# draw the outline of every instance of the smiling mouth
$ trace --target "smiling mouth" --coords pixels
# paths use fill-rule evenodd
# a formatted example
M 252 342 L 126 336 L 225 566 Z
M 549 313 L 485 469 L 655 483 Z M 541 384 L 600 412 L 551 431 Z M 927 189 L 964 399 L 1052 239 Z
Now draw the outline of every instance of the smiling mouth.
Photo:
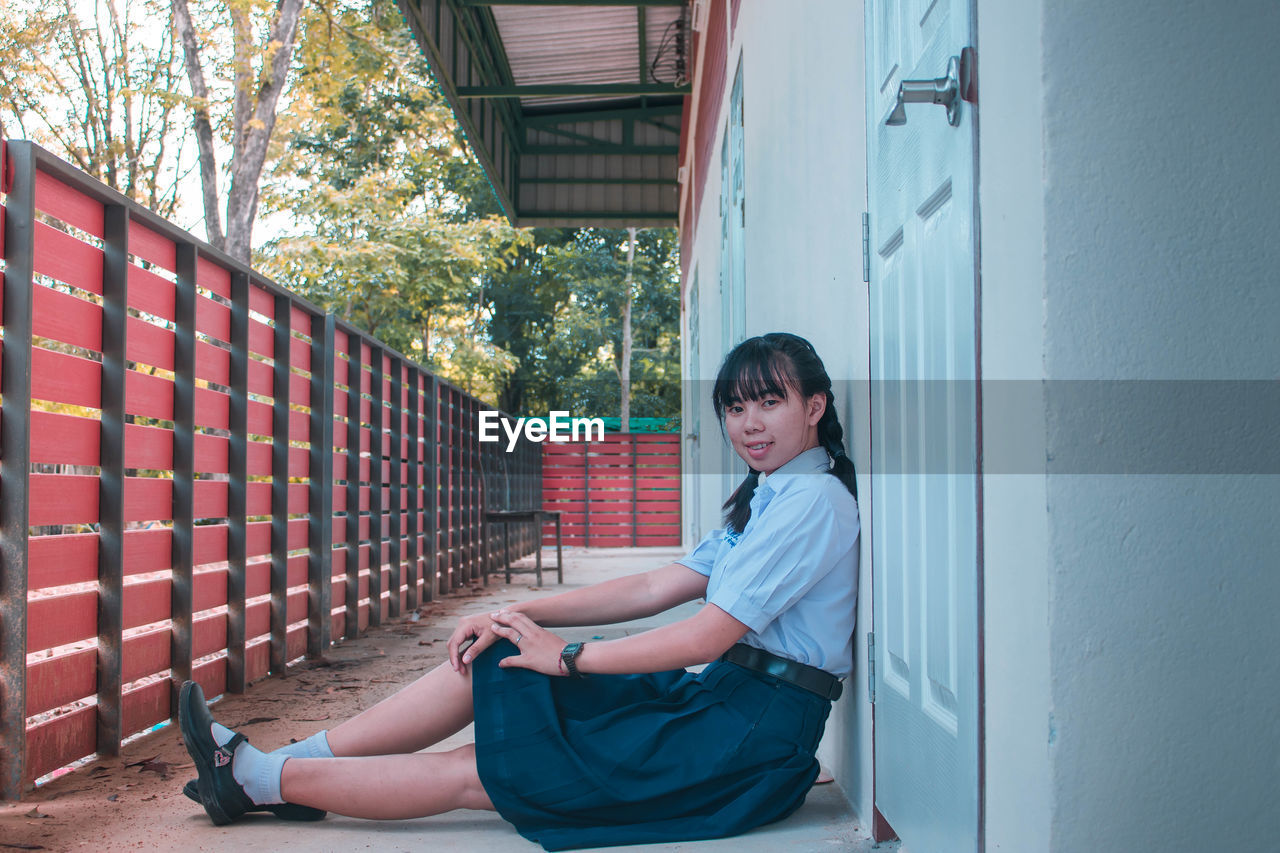
M 758 451 L 762 450 L 766 448 L 772 444 L 772 442 L 761 442 L 763 443 L 749 444 L 745 445 L 748 450 L 754 451 Z

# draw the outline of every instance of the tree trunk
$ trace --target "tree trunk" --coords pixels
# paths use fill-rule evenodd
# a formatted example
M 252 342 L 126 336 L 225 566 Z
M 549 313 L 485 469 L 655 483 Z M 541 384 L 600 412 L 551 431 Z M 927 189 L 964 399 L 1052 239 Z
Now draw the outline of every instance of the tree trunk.
M 303 0 L 282 0 L 270 31 L 256 93 L 252 89 L 254 81 L 251 71 L 252 29 L 244 12 L 232 6 L 235 83 L 233 110 L 231 181 L 227 200 L 226 231 L 224 238 L 218 209 L 217 170 L 208 105 L 208 94 L 197 41 L 186 0 L 173 0 L 175 20 L 183 44 L 186 67 L 194 98 L 193 111 L 198 144 L 207 234 L 211 243 L 247 265 L 250 261 L 252 229 L 258 206 L 259 183 L 276 117 L 277 102 L 284 88 L 293 51 Z
M 227 253 L 248 264 L 250 258 L 252 229 L 258 206 L 259 182 L 276 117 L 276 107 L 284 86 L 291 60 L 303 0 L 283 0 L 269 37 L 262 83 L 256 95 L 256 105 L 242 137 L 243 145 L 231 168 L 232 177 L 227 209 Z
M 627 263 L 627 271 L 625 281 L 625 298 L 622 329 L 622 360 L 620 372 L 620 395 L 621 399 L 620 432 L 629 434 L 630 408 L 630 385 L 632 345 L 632 289 L 637 228 L 628 227 L 629 237 Z
M 226 249 L 218 203 L 217 167 L 212 128 L 208 106 L 209 96 L 199 52 L 199 48 L 186 0 L 173 0 L 174 20 L 183 46 L 184 62 L 193 95 L 192 109 L 194 130 L 196 134 L 206 232 L 209 243 L 219 250 Z

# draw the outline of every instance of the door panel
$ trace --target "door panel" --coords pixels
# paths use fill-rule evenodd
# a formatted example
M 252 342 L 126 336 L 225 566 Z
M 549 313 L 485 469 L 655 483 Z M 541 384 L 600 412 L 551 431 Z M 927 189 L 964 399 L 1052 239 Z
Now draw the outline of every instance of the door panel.
M 913 853 L 976 852 L 978 835 L 977 518 L 975 367 L 974 123 L 971 104 L 961 104 L 959 127 L 951 126 L 941 105 L 908 104 L 906 125 L 887 127 L 884 120 L 895 104 L 899 82 L 944 76 L 948 61 L 970 43 L 970 0 L 869 0 L 867 7 L 869 200 L 871 231 L 872 468 L 873 611 L 877 675 L 875 717 L 876 805 Z

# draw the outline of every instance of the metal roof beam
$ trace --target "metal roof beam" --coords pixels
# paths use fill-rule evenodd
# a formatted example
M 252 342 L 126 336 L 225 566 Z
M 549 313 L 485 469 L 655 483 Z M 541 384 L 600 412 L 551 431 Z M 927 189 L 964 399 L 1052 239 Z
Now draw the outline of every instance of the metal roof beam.
M 543 144 L 539 145 L 527 145 L 521 153 L 536 155 L 540 154 L 555 155 L 566 154 L 583 155 L 643 155 L 674 156 L 679 154 L 678 146 L 635 145 L 619 144 L 576 145 L 558 145 Z
M 479 23 L 466 15 L 458 15 L 455 19 L 457 25 L 454 30 L 455 37 L 460 34 L 466 43 L 472 58 L 479 66 L 480 75 L 485 81 L 499 84 L 514 82 L 503 52 L 500 66 L 486 48 L 496 44 L 500 47 L 500 41 L 491 40 L 492 34 L 477 32 L 473 28 Z M 515 105 L 507 103 L 503 105 L 504 123 L 508 138 L 517 147 L 520 136 L 518 128 L 519 120 Z
M 596 137 L 567 130 L 562 128 L 551 126 L 538 128 L 539 132 L 557 136 L 561 138 L 594 145 L 608 145 L 615 144 L 610 140 Z
M 664 131 L 674 134 L 678 137 L 681 131 L 679 127 L 674 127 L 663 122 L 647 117 L 639 117 L 638 120 Z
M 567 6 L 654 6 L 677 7 L 684 6 L 687 0 L 455 0 L 460 6 L 540 6 L 544 7 Z
M 676 178 L 627 178 L 623 177 L 613 178 L 578 178 L 546 177 L 524 177 L 518 179 L 520 184 L 554 184 L 577 185 L 644 185 L 675 186 L 678 182 Z
M 576 123 L 625 118 L 635 118 L 648 119 L 652 117 L 668 115 L 681 116 L 683 107 L 681 103 L 651 106 L 594 111 L 586 110 L 577 110 L 570 112 L 546 113 L 524 113 L 523 124 L 527 127 L 540 127 L 548 125 Z
M 518 98 L 541 97 L 614 97 L 638 96 L 682 95 L 691 93 L 691 85 L 610 83 L 606 84 L 545 84 L 517 86 L 468 86 L 456 88 L 458 96 L 464 98 Z
M 588 219 L 593 220 L 667 220 L 673 225 L 678 217 L 675 211 L 601 211 L 589 210 L 585 211 L 567 210 L 523 210 L 518 214 L 521 221 L 537 219 L 558 220 Z

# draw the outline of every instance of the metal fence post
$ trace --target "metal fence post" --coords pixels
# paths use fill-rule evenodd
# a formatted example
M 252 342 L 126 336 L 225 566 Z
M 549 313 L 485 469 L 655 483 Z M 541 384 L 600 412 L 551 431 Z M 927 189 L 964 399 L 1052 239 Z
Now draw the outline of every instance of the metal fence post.
M 640 472 L 637 453 L 637 437 L 633 432 L 630 436 L 631 452 L 631 475 L 632 485 L 631 508 L 632 521 L 631 525 L 632 535 L 632 546 L 636 547 L 638 538 L 638 481 Z
M 462 394 L 457 388 L 449 385 L 449 592 L 463 587 L 462 521 Z
M 391 369 L 390 388 L 390 418 L 388 460 L 389 470 L 389 548 L 389 616 L 394 617 L 399 616 L 401 611 L 402 561 L 401 534 L 403 441 L 402 420 L 402 376 L 405 364 L 393 356 L 389 360 Z
M 331 608 L 333 512 L 334 369 L 335 319 L 333 314 L 313 315 L 311 326 L 310 436 L 308 540 L 310 544 L 308 576 L 309 593 L 308 616 L 308 657 L 321 658 L 330 645 L 332 626 Z
M 270 580 L 270 672 L 284 675 L 287 663 L 288 525 L 289 458 L 290 444 L 290 398 L 292 302 L 287 295 L 277 294 L 274 299 L 272 441 L 271 464 L 271 557 Z
M 173 500 L 173 524 L 171 534 L 171 614 L 172 625 L 170 649 L 173 716 L 176 720 L 178 691 L 182 683 L 191 679 L 193 654 L 194 492 L 194 455 L 195 339 L 198 250 L 194 244 L 179 242 L 176 247 L 175 326 L 174 359 Z
M 362 393 L 362 341 L 358 334 L 347 330 L 348 358 L 347 451 L 346 484 L 347 499 L 346 514 L 346 582 L 344 635 L 348 639 L 359 637 L 359 617 L 360 501 L 360 458 Z
M 429 497 L 426 509 L 425 573 L 427 601 L 434 601 L 439 591 L 439 502 L 440 492 L 439 453 L 440 391 L 439 378 L 433 374 L 430 378 L 429 392 L 427 404 L 430 414 L 425 427 L 427 438 L 424 448 L 424 454 L 429 471 L 424 471 L 424 485 Z
M 371 370 L 369 507 L 370 526 L 369 626 L 381 625 L 382 611 L 381 603 L 382 591 L 382 532 L 383 510 L 382 502 L 383 404 L 383 350 L 370 345 Z
M 464 441 L 462 445 L 465 497 L 464 501 L 463 534 L 463 567 L 462 576 L 464 585 L 470 583 L 476 578 L 476 536 L 475 523 L 477 500 L 475 477 L 476 472 L 474 422 L 474 400 L 462 398 L 461 425 Z
M 471 511 L 471 558 L 470 579 L 473 583 L 479 579 L 483 572 L 483 537 L 484 529 L 483 506 L 483 491 L 481 449 L 478 439 L 479 399 L 471 398 L 468 408 L 468 445 L 470 453 Z
M 228 547 L 227 602 L 227 690 L 232 693 L 244 692 L 246 684 L 246 626 L 245 622 L 247 551 L 247 472 L 249 303 L 250 281 L 247 272 L 233 271 L 231 275 L 231 333 L 229 421 Z
M 584 497 L 584 546 L 591 547 L 591 500 L 590 477 L 590 442 L 583 442 L 582 446 L 584 465 L 583 491 Z
M 34 154 L 30 143 L 8 142 L 6 146 L 14 177 L 8 189 L 4 227 L 5 264 L 3 310 L 4 342 L 0 389 L 3 398 L 0 437 L 0 480 L 5 490 L 0 505 L 0 799 L 17 800 L 21 795 L 26 763 L 26 692 L 28 520 L 29 495 L 32 292 L 34 273 Z
M 411 382 L 407 397 L 407 424 L 409 428 L 407 439 L 407 455 L 405 491 L 407 502 L 405 509 L 407 517 L 407 544 L 406 563 L 408 571 L 407 582 L 408 587 L 407 605 L 410 610 L 418 608 L 419 598 L 418 582 L 419 576 L 419 549 L 421 494 L 419 490 L 421 445 L 419 440 L 421 429 L 421 372 L 412 365 L 406 365 L 406 371 Z
M 122 714 L 123 575 L 125 398 L 129 249 L 129 210 L 121 205 L 107 205 L 104 210 L 104 232 L 99 504 L 97 683 L 97 752 L 103 755 L 118 755 L 122 735 Z

